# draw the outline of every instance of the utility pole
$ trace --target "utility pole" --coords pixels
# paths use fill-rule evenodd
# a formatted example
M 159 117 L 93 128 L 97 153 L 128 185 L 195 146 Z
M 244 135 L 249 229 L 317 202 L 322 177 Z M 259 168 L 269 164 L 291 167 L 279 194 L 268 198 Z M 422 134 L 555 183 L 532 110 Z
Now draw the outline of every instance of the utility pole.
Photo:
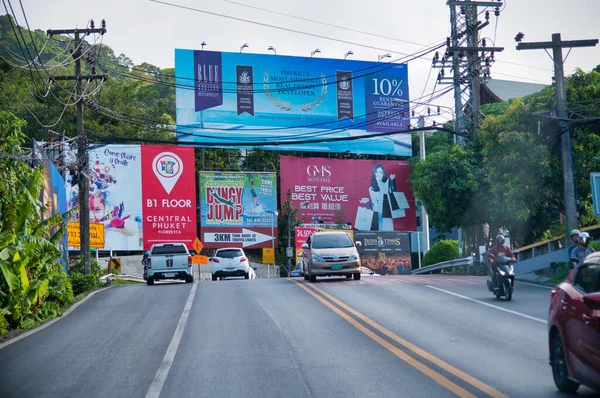
M 80 253 L 84 258 L 84 270 L 85 274 L 89 274 L 91 270 L 90 263 L 90 251 L 89 196 L 89 168 L 88 139 L 84 129 L 83 112 L 83 104 L 81 80 L 106 80 L 107 75 L 94 75 L 95 68 L 92 69 L 92 76 L 81 76 L 81 61 L 82 53 L 81 49 L 82 41 L 80 34 L 88 35 L 94 33 L 100 33 L 102 36 L 106 31 L 106 25 L 104 19 L 100 28 L 95 30 L 93 20 L 91 23 L 91 28 L 81 29 L 53 30 L 48 30 L 46 35 L 51 36 L 55 34 L 74 34 L 74 39 L 75 49 L 72 53 L 75 63 L 75 76 L 60 76 L 52 77 L 53 80 L 75 80 L 77 101 L 76 105 L 77 113 L 78 152 L 77 161 L 78 171 L 80 234 Z
M 490 17 L 489 10 L 485 14 L 485 22 L 478 21 L 478 7 L 491 7 L 495 10 L 494 15 L 498 18 L 503 2 L 497 1 L 448 0 L 447 4 L 450 8 L 451 36 L 447 38 L 447 48 L 445 54 L 441 57 L 436 51 L 432 66 L 441 69 L 438 75 L 438 84 L 452 84 L 454 88 L 455 112 L 455 134 L 460 137 L 461 142 L 466 137 L 471 138 L 480 124 L 480 85 L 488 82 L 490 78 L 490 69 L 495 60 L 495 53 L 503 51 L 503 47 L 488 46 L 486 39 L 479 39 L 479 31 L 488 25 Z
M 566 89 L 564 79 L 562 48 L 587 47 L 592 47 L 598 45 L 598 39 L 592 39 L 568 41 L 561 41 L 561 33 L 553 33 L 551 42 L 542 42 L 520 43 L 524 35 L 520 32 L 514 39 L 519 43 L 516 50 L 552 49 L 556 85 L 557 113 L 559 120 L 561 144 L 561 157 L 563 173 L 564 197 L 567 235 L 566 238 L 567 246 L 570 242 L 569 235 L 569 231 L 577 228 L 577 206 L 576 202 L 574 174 L 572 159 L 572 153 L 570 147 L 570 129 L 569 125 L 565 120 L 568 119 Z

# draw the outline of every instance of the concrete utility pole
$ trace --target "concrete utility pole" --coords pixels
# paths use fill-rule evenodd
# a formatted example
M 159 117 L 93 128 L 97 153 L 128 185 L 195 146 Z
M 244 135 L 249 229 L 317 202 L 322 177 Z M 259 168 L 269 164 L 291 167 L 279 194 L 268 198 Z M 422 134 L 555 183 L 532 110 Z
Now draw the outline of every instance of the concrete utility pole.
M 288 189 L 287 194 L 287 240 L 286 255 L 287 259 L 288 277 L 291 277 L 291 260 L 293 254 L 291 248 L 291 224 L 292 220 L 291 201 L 291 189 Z
M 428 252 L 430 244 L 429 235 L 429 225 L 428 216 L 424 205 L 422 203 L 421 208 L 421 227 L 423 235 L 423 254 L 426 254 Z M 425 133 L 424 129 L 419 131 L 420 141 L 420 160 L 425 160 L 426 156 L 425 139 Z M 419 116 L 418 123 L 418 128 L 422 129 L 425 127 L 424 116 Z
M 438 79 L 438 84 L 452 84 L 454 88 L 455 112 L 455 133 L 463 141 L 465 136 L 471 138 L 480 124 L 480 85 L 487 82 L 490 77 L 490 69 L 495 60 L 495 53 L 503 51 L 503 47 L 488 46 L 486 39 L 479 39 L 479 31 L 488 25 L 490 17 L 489 12 L 485 12 L 485 22 L 478 21 L 478 7 L 491 7 L 495 10 L 494 14 L 497 18 L 504 3 L 497 1 L 448 0 L 447 4 L 450 8 L 451 36 L 447 38 L 447 48 L 445 53 L 441 58 L 436 52 L 433 62 L 433 67 L 440 68 Z
M 76 90 L 77 102 L 76 106 L 77 112 L 78 154 L 77 159 L 78 173 L 80 229 L 80 253 L 84 258 L 84 273 L 89 274 L 91 270 L 90 263 L 90 250 L 89 197 L 89 180 L 88 176 L 89 170 L 88 139 L 84 129 L 83 114 L 83 104 L 81 80 L 106 80 L 107 75 L 99 75 L 81 76 L 81 63 L 82 53 L 81 49 L 82 41 L 80 34 L 88 35 L 94 33 L 99 33 L 103 35 L 106 31 L 105 21 L 102 19 L 102 26 L 98 29 L 94 29 L 92 20 L 91 29 L 48 30 L 46 35 L 51 36 L 55 34 L 74 34 L 75 50 L 71 53 L 75 61 L 75 76 L 63 76 L 51 77 L 55 80 L 75 80 L 76 84 Z
M 563 174 L 564 195 L 567 237 L 566 235 L 566 239 L 567 246 L 570 242 L 569 235 L 569 231 L 577 228 L 577 209 L 572 154 L 570 148 L 570 129 L 569 125 L 565 120 L 568 119 L 566 89 L 564 79 L 562 48 L 587 47 L 592 47 L 598 45 L 598 39 L 592 39 L 569 41 L 561 41 L 561 33 L 553 33 L 551 42 L 543 42 L 521 43 L 520 40 L 525 36 L 520 32 L 515 39 L 520 43 L 516 46 L 517 50 L 552 49 L 555 75 L 557 104 L 557 115 L 559 119 L 561 142 L 561 155 Z

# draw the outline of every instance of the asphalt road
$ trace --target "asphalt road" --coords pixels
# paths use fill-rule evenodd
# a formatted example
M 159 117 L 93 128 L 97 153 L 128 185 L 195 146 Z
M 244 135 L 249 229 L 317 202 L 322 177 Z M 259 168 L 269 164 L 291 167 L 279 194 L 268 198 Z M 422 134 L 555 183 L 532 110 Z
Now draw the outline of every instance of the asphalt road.
M 484 278 L 434 275 L 430 276 L 370 276 L 359 281 L 325 278 L 312 285 L 301 279 L 231 280 L 190 284 L 168 283 L 117 286 L 98 292 L 64 318 L 44 329 L 0 349 L 0 397 L 322 397 L 481 397 L 558 397 L 548 364 L 546 322 L 550 289 L 518 283 L 513 302 L 498 301 L 486 290 Z M 588 389 L 580 388 L 579 396 L 597 396 Z

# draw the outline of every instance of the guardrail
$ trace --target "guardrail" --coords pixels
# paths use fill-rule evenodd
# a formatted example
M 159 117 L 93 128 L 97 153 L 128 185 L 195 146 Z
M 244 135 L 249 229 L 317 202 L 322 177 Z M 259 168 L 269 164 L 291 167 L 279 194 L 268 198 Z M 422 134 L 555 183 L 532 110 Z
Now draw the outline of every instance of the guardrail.
M 474 262 L 472 257 L 467 257 L 467 258 L 452 260 L 431 265 L 423 267 L 411 271 L 411 275 L 423 274 L 447 268 L 450 268 L 462 266 L 472 266 Z

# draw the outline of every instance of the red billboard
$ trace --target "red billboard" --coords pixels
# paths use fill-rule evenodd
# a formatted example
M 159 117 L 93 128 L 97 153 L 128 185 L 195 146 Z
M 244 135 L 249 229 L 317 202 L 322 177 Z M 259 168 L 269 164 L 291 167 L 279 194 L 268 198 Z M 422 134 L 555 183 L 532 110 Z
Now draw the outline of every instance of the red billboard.
M 195 162 L 193 148 L 189 147 L 141 145 L 142 169 L 142 198 L 143 232 L 144 250 L 149 249 L 151 245 L 159 243 L 185 243 L 191 250 L 193 242 L 197 235 L 196 206 Z
M 282 208 L 287 198 L 286 192 L 290 191 L 292 208 L 298 209 L 298 218 L 305 223 L 321 222 L 331 224 L 344 224 L 351 223 L 354 229 L 361 230 L 388 231 L 416 231 L 416 221 L 415 200 L 409 183 L 410 167 L 407 161 L 377 160 L 356 160 L 316 158 L 280 157 L 280 176 Z

